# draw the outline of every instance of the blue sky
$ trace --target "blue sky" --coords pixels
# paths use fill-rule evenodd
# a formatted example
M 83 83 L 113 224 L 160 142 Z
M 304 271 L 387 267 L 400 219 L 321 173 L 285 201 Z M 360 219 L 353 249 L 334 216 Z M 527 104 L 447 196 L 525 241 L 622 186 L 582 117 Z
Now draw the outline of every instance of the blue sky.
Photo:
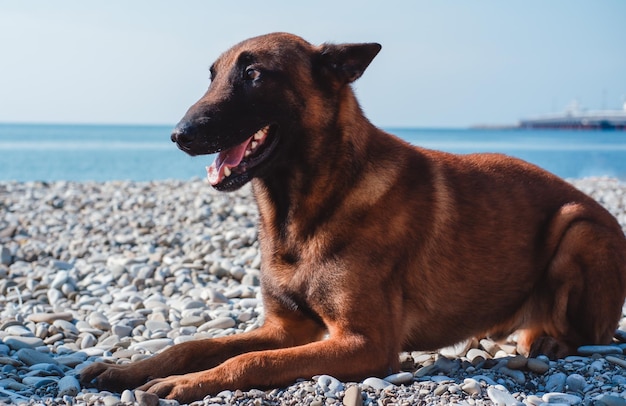
M 362 106 L 372 121 L 379 126 L 462 127 L 480 123 L 511 124 L 523 117 L 562 110 L 574 99 L 587 108 L 621 108 L 626 92 L 626 0 L 593 1 L 565 0 L 462 1 L 458 0 L 365 2 L 361 1 L 211 1 L 109 0 L 105 2 L 68 1 L 0 1 L 0 122 L 175 124 L 193 102 L 202 95 L 208 84 L 208 67 L 223 50 L 248 37 L 274 31 L 288 31 L 299 35 L 312 42 L 380 42 L 384 47 L 363 77 L 354 84 Z

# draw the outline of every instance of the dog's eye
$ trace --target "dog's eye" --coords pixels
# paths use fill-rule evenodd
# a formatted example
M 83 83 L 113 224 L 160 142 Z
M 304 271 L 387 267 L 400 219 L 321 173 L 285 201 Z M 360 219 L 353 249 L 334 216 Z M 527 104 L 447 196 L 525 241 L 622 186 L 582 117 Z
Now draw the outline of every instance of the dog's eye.
M 262 73 L 258 70 L 253 68 L 247 68 L 245 72 L 245 78 L 248 80 L 254 80 L 258 78 L 261 74 Z

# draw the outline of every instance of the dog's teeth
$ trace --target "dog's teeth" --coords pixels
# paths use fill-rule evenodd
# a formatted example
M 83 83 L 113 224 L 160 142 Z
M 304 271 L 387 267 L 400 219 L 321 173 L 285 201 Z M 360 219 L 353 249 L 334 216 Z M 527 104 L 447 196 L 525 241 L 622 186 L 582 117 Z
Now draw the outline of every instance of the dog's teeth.
M 248 149 L 247 149 L 244 154 L 244 157 L 249 157 L 252 153 L 252 151 Z
M 252 141 L 250 145 L 252 150 L 253 150 L 258 146 L 258 142 L 254 141 Z
M 254 140 L 261 140 L 264 136 L 264 131 L 262 130 L 258 130 L 254 135 Z
M 229 167 L 225 167 L 224 172 L 224 176 L 227 177 L 231 175 L 231 169 Z

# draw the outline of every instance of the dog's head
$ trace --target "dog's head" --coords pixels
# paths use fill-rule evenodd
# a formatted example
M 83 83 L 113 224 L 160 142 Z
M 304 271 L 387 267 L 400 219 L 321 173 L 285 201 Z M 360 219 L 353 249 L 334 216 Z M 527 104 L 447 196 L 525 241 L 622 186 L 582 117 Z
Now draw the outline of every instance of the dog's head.
M 314 46 L 293 34 L 275 33 L 249 39 L 236 45 L 218 58 L 211 68 L 211 83 L 205 95 L 188 110 L 173 132 L 171 137 L 180 149 L 191 155 L 218 154 L 213 164 L 207 168 L 209 181 L 214 188 L 225 191 L 236 190 L 256 176 L 270 176 L 276 163 L 294 158 L 295 145 L 303 143 L 295 139 L 304 137 L 313 122 L 319 129 L 336 119 L 331 112 L 343 89 L 360 76 L 382 47 L 378 44 L 347 44 Z

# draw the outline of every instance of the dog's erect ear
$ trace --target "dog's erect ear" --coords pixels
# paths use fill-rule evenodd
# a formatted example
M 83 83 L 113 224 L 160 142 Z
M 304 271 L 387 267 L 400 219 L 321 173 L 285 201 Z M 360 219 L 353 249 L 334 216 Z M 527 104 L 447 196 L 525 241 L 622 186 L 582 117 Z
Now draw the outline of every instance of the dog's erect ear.
M 345 83 L 351 83 L 360 77 L 376 55 L 378 54 L 382 47 L 377 43 L 360 43 L 358 44 L 324 44 L 320 47 L 319 58 L 319 62 L 324 70 L 333 75 L 341 81 Z

